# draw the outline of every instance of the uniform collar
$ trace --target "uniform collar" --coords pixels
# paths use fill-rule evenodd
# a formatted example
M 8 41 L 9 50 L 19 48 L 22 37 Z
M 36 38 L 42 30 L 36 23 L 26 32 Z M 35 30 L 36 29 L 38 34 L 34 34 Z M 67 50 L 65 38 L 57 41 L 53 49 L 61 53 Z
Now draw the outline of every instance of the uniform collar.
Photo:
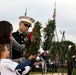
M 19 35 L 23 35 L 23 33 L 18 30 L 17 31 Z

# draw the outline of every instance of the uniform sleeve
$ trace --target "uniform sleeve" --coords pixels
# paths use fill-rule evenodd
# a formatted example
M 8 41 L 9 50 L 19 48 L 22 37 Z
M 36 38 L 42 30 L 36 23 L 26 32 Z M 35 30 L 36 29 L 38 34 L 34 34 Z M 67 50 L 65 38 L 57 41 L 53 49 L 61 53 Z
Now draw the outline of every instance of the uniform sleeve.
M 31 60 L 29 59 L 26 60 L 18 65 L 17 65 L 16 69 L 22 69 L 27 66 L 31 64 Z
M 26 51 L 25 45 L 20 45 L 14 38 L 13 36 L 12 39 L 11 38 L 13 48 L 20 52 L 25 51 Z

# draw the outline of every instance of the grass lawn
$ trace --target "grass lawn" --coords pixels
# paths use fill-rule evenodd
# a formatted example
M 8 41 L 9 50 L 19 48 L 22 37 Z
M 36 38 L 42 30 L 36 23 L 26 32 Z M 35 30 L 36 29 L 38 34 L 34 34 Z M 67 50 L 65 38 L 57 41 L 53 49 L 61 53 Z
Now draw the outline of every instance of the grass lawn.
M 62 75 L 61 73 L 64 73 L 62 74 L 65 75 L 67 75 L 67 69 L 57 69 L 57 72 L 50 72 L 50 71 L 46 74 L 47 73 L 43 74 L 44 75 Z M 40 71 L 38 70 L 37 70 L 34 72 L 31 71 L 29 75 L 42 75 L 42 72 L 41 73 L 41 69 Z
M 30 72 L 30 74 L 29 75 L 42 75 L 42 72 Z M 61 73 L 51 73 L 50 72 L 46 74 L 46 73 L 44 74 L 43 75 L 62 75 Z M 67 75 L 67 73 L 63 73 L 63 75 Z

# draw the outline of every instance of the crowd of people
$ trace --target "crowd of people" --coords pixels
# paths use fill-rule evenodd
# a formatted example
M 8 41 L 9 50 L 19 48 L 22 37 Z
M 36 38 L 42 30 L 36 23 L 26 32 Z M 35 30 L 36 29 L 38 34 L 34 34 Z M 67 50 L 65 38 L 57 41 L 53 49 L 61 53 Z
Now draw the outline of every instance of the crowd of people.
M 30 53 L 30 54 L 26 60 L 25 54 L 26 56 L 27 52 L 27 48 L 25 44 L 23 43 L 26 42 L 27 39 L 31 42 L 29 38 L 26 36 L 28 35 L 24 36 L 24 33 L 28 33 L 27 32 L 30 26 L 31 28 L 32 24 L 35 20 L 33 18 L 26 16 L 20 16 L 19 19 L 20 17 L 19 27 L 17 31 L 15 32 L 13 32 L 13 26 L 9 21 L 3 20 L 0 21 L 0 75 L 29 75 L 29 73 L 31 69 L 38 68 L 40 64 L 41 66 L 42 72 L 47 72 L 47 63 L 49 63 L 49 56 L 48 52 L 44 51 L 45 50 L 40 50 L 38 51 L 38 55 L 37 55 L 34 53 Z M 36 59 L 36 61 L 34 62 L 31 60 Z M 50 64 L 50 65 L 52 69 L 52 64 Z M 24 61 L 23 59 L 24 57 Z
M 12 24 L 8 21 L 4 20 L 0 21 L 0 75 L 28 75 L 28 74 L 32 67 L 31 66 L 32 60 L 36 58 L 36 54 L 32 53 L 30 53 L 29 57 L 25 60 L 24 61 L 20 61 L 22 59 L 19 59 L 26 55 L 27 51 L 26 53 L 27 50 L 26 47 L 23 43 L 24 40 L 25 42 L 25 38 L 26 39 L 23 35 L 24 32 L 28 31 L 28 29 L 32 24 L 34 21 L 34 19 L 27 16 L 21 16 L 20 18 L 19 29 L 17 30 L 18 31 L 13 33 L 13 28 Z M 18 58 L 19 60 L 20 62 L 18 62 Z

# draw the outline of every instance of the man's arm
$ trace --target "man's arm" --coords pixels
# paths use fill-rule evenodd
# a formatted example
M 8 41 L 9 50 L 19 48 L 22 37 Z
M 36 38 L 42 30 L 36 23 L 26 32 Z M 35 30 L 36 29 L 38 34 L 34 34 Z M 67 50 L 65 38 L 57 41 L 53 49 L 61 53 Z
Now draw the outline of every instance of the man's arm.
M 25 45 L 20 45 L 14 38 L 13 36 L 11 40 L 11 41 L 13 48 L 20 52 L 25 51 L 26 51 Z

